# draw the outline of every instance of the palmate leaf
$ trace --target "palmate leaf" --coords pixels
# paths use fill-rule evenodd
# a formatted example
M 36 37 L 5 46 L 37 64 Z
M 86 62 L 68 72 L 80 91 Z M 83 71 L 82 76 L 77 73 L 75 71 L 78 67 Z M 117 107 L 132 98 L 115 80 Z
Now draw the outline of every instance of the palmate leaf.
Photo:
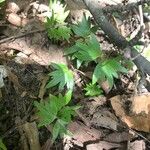
M 52 65 L 55 70 L 55 71 L 52 72 L 48 75 L 51 76 L 52 80 L 50 80 L 46 87 L 46 88 L 50 88 L 59 84 L 59 90 L 65 89 L 64 88 L 65 84 L 69 90 L 70 89 L 72 90 L 74 85 L 73 72 L 70 70 L 68 68 L 65 64 L 55 64 L 53 63 Z
M 81 22 L 80 21 L 77 25 L 73 25 L 72 28 L 73 32 L 78 36 L 84 37 L 84 38 L 89 35 L 90 35 L 90 34 L 93 29 L 92 30 L 91 25 L 90 18 L 87 19 L 85 15 L 84 15 Z
M 72 120 L 72 116 L 75 116 L 76 115 L 75 110 L 79 109 L 81 106 L 66 106 L 65 108 L 64 106 L 58 114 L 58 119 L 54 125 L 53 130 L 53 134 L 52 132 L 53 138 L 52 137 L 53 141 L 57 139 L 56 138 L 58 137 L 58 135 L 62 136 L 60 135 L 66 134 L 70 134 L 68 130 L 67 131 L 67 126 L 71 121 Z
M 83 61 L 92 61 L 99 57 L 101 54 L 99 42 L 97 40 L 94 34 L 92 34 L 89 40 L 90 41 L 88 41 L 85 43 L 78 42 L 77 41 L 76 46 L 80 48 L 80 51 L 77 51 L 79 52 L 74 55 L 80 60 Z
M 40 118 L 40 122 L 38 126 L 40 127 L 46 125 L 47 125 L 51 123 L 56 119 L 57 115 L 57 107 L 55 101 L 51 100 L 53 101 L 43 102 L 41 101 L 39 104 L 36 100 L 34 103 L 34 104 L 38 110 L 38 115 Z
M 67 92 L 65 96 L 60 95 L 62 94 L 57 95 L 59 96 L 49 95 L 49 97 L 48 101 L 43 102 L 42 100 L 40 103 L 36 101 L 35 100 L 34 104 L 38 110 L 38 113 L 37 113 L 40 118 L 40 121 L 39 126 L 49 125 L 50 124 L 56 119 L 57 119 L 58 115 L 57 117 L 59 111 L 70 102 L 72 94 L 72 91 L 71 90 Z
M 95 84 L 98 80 L 103 81 L 107 80 L 110 86 L 111 89 L 114 83 L 114 78 L 118 78 L 118 73 L 120 72 L 127 73 L 127 70 L 122 66 L 121 65 L 119 62 L 114 59 L 109 59 L 111 60 L 107 60 L 102 63 L 102 64 L 100 63 L 97 65 L 94 71 L 92 79 L 92 84 Z
M 76 58 L 81 62 L 87 62 L 94 61 L 99 57 L 100 57 L 102 52 L 101 51 L 99 43 L 96 38 L 94 34 L 91 34 L 90 38 L 88 38 L 90 39 L 85 41 L 87 42 L 82 43 L 84 42 L 79 42 L 78 40 L 78 43 L 77 41 L 75 45 L 65 51 L 66 56 L 67 55 L 71 55 L 75 58 Z
M 95 84 L 89 83 L 89 85 L 88 83 L 84 89 L 86 92 L 86 94 L 84 95 L 91 96 L 97 96 L 103 93 L 102 92 L 102 91 L 99 86 Z

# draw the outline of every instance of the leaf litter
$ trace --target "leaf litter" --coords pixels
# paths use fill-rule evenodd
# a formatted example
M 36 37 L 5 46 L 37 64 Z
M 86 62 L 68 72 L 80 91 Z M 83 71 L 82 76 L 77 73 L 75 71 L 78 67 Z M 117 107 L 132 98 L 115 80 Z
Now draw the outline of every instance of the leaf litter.
M 18 148 L 18 137 L 26 138 L 27 142 L 26 144 L 32 146 L 32 139 L 39 147 L 39 140 L 42 148 L 47 144 L 51 148 L 50 134 L 45 131 L 37 129 L 34 116 L 32 115 L 35 110 L 31 107 L 33 103 L 33 99 L 37 99 L 38 96 L 41 100 L 47 96 L 44 87 L 46 84 L 47 79 L 44 74 L 50 71 L 47 66 L 51 63 L 62 63 L 67 64 L 67 60 L 63 55 L 63 48 L 60 46 L 51 44 L 48 48 L 44 44 L 43 37 L 45 40 L 45 34 L 41 33 L 36 35 L 36 33 L 32 36 L 28 36 L 1 44 L 2 51 L 6 52 L 6 49 L 14 49 L 14 55 L 19 52 L 25 53 L 25 61 L 23 63 L 17 64 L 12 58 L 7 60 L 0 59 L 9 69 L 8 78 L 4 79 L 5 89 L 2 89 L 2 102 L 5 103 L 0 110 L 7 113 L 2 113 L 1 117 L 3 122 L 7 117 L 6 127 L 0 122 L 0 128 L 2 128 L 4 136 L 4 141 L 6 141 L 8 147 L 16 147 Z M 68 138 L 64 137 L 65 143 L 71 144 L 68 146 L 75 148 L 78 146 L 81 148 L 97 150 L 104 149 L 127 149 L 144 150 L 146 145 L 146 140 L 140 140 L 144 138 L 138 139 L 137 134 L 129 132 L 128 127 L 139 131 L 150 132 L 150 119 L 149 115 L 150 103 L 149 104 L 150 98 L 149 94 L 144 94 L 136 96 L 130 96 L 130 99 L 123 99 L 122 95 L 114 94 L 118 95 L 107 100 L 107 96 L 105 93 L 109 93 L 113 80 L 111 77 L 108 83 L 102 82 L 100 84 L 104 84 L 105 91 L 104 96 L 99 96 L 88 98 L 83 99 L 83 91 L 77 91 L 75 102 L 78 101 L 84 106 L 79 111 L 80 115 L 76 117 L 74 121 L 68 127 L 74 136 Z M 23 128 L 21 131 L 20 127 L 14 126 L 14 122 L 16 122 L 16 116 L 21 116 L 21 123 Z M 95 49 L 95 55 L 91 55 L 85 58 L 89 60 L 97 58 L 97 55 L 101 55 L 101 53 Z M 79 34 L 76 30 L 77 26 L 73 27 L 76 33 L 82 36 L 88 34 L 90 29 L 87 31 L 83 29 Z M 99 37 L 100 42 L 108 48 L 105 49 L 111 49 L 110 44 L 103 40 L 104 38 Z M 84 53 L 87 44 L 78 43 L 77 47 L 83 48 L 82 56 L 88 53 Z M 7 132 L 10 127 L 11 129 L 10 135 L 11 141 L 9 144 Z M 11 133 L 15 130 L 15 135 L 20 134 L 16 139 Z M 59 141 L 54 147 L 56 149 L 59 142 L 61 143 L 60 150 L 64 144 Z M 42 80 L 37 79 L 40 71 Z M 33 29 L 32 24 L 29 23 L 30 30 Z M 118 77 L 113 71 L 112 76 Z M 12 33 L 7 31 L 6 36 Z M 34 132 L 35 138 L 30 134 Z M 17 142 L 12 142 L 12 139 L 17 140 Z M 12 34 L 17 34 L 17 30 Z M 126 104 L 130 102 L 130 106 Z M 88 44 L 93 48 L 93 45 Z M 121 71 L 126 71 L 121 68 Z M 38 25 L 37 21 L 34 22 Z M 25 132 L 26 136 L 22 133 Z M 76 55 L 79 57 L 82 55 Z M 115 65 L 119 67 L 119 64 Z M 22 57 L 18 55 L 17 57 Z M 111 65 L 109 67 L 111 70 Z M 107 77 L 109 76 L 109 71 Z M 78 95 L 79 92 L 81 96 Z M 42 67 L 38 65 L 42 65 Z

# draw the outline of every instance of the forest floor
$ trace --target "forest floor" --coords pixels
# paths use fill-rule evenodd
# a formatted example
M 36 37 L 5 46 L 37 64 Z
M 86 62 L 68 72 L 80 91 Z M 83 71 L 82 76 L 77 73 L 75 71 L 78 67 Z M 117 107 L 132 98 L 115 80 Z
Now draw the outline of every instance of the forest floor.
M 146 150 L 150 149 L 150 87 L 138 90 L 138 72 L 136 68 L 130 70 L 127 75 L 121 75 L 120 78 L 115 80 L 115 84 L 110 92 L 109 87 L 107 83 L 103 83 L 102 87 L 104 91 L 102 95 L 95 97 L 89 97 L 85 96 L 85 92 L 82 87 L 86 84 L 84 83 L 91 78 L 91 74 L 92 66 L 82 72 L 77 72 L 76 84 L 74 89 L 73 100 L 73 104 L 80 104 L 82 107 L 77 111 L 77 115 L 67 128 L 72 134 L 72 136 L 66 136 L 62 139 L 59 139 L 51 146 L 51 135 L 49 127 L 38 128 L 37 125 L 38 120 L 35 114 L 36 110 L 33 103 L 44 98 L 49 94 L 45 86 L 49 79 L 48 73 L 51 73 L 50 63 L 69 63 L 63 54 L 64 50 L 67 46 L 68 42 L 62 42 L 54 43 L 48 39 L 47 34 L 41 21 L 42 19 L 40 9 L 35 18 L 32 15 L 34 7 L 28 9 L 30 2 L 28 1 L 23 2 L 17 2 L 17 4 L 22 10 L 16 13 L 11 7 L 0 10 L 0 14 L 6 13 L 9 17 L 0 19 L 0 137 L 2 139 L 8 150 L 30 150 L 36 150 L 40 149 L 45 150 L 53 149 L 76 150 L 137 150 Z M 108 15 L 111 21 L 123 36 L 127 37 L 136 34 L 139 23 L 139 15 L 137 10 L 124 11 L 117 19 L 117 16 Z M 101 48 L 105 51 L 106 55 L 116 55 L 118 49 L 110 42 L 102 31 L 98 30 L 97 35 Z M 150 52 L 149 38 L 150 32 L 150 22 L 145 22 L 145 28 L 143 32 L 143 38 L 148 44 L 146 45 L 144 53 L 150 61 Z M 27 16 L 22 22 L 27 22 L 26 26 L 23 26 L 17 22 L 18 18 L 26 14 Z M 57 95 L 58 91 L 55 88 L 52 92 Z M 40 2 L 46 6 L 47 2 Z M 146 82 L 150 82 L 148 78 Z

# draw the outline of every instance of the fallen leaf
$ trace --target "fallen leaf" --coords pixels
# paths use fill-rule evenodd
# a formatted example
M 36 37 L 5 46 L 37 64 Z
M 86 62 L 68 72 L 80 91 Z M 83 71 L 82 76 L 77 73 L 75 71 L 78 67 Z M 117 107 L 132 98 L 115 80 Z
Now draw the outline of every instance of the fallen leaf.
M 118 143 L 127 141 L 131 141 L 134 136 L 133 134 L 126 131 L 124 132 L 114 132 L 106 136 L 106 138 L 102 139 L 105 141 L 114 143 Z
M 150 105 L 149 100 L 150 102 L 150 97 L 148 93 L 147 95 L 143 95 L 137 96 L 132 97 L 133 101 L 132 105 L 129 109 L 129 112 L 131 113 L 127 114 L 123 106 L 124 106 L 124 104 L 121 98 L 121 96 L 116 96 L 110 99 L 111 103 L 112 106 L 117 116 L 131 128 L 135 129 L 139 131 L 150 132 Z
M 73 136 L 72 135 L 72 139 L 74 139 L 74 141 L 73 141 L 76 145 L 83 146 L 84 142 L 93 141 L 100 139 L 102 136 L 102 132 L 99 130 L 97 130 L 93 128 L 91 128 L 81 123 L 77 122 L 72 122 L 68 127 L 69 131 L 71 132 Z
M 9 80 L 13 83 L 14 89 L 15 87 L 16 92 L 20 92 L 18 91 L 24 88 L 20 85 L 17 75 L 16 75 L 12 72 L 10 67 L 7 66 L 6 68 L 7 70 Z
M 135 141 L 131 143 L 130 142 L 129 149 L 134 150 L 145 150 L 146 149 L 145 142 L 142 140 L 137 141 L 139 140 L 137 140 Z
M 139 131 L 150 132 L 150 115 L 149 115 L 137 114 L 139 115 L 126 116 L 124 119 L 124 120 L 129 127 L 135 129 Z
M 8 70 L 4 67 L 6 66 L 0 65 L 0 87 L 1 89 L 4 85 L 4 83 L 3 79 L 7 77 L 8 76 L 7 71 Z
M 92 125 L 98 127 L 102 127 L 113 130 L 117 131 L 118 130 L 118 126 L 119 126 L 118 120 L 115 116 L 114 114 L 107 110 L 102 110 L 102 109 L 94 113 L 93 117 L 90 121 Z
M 121 118 L 125 116 L 125 114 L 126 116 L 125 111 L 123 107 L 123 102 L 121 101 L 121 97 L 119 94 L 118 96 L 112 97 L 110 100 L 112 106 L 117 116 Z
M 150 94 L 145 94 L 138 96 L 134 96 L 132 102 L 132 112 L 137 114 L 142 113 L 142 112 L 147 114 L 150 113 Z
M 117 149 L 121 149 L 121 145 L 119 144 L 111 143 L 104 141 L 100 141 L 100 142 L 92 144 L 88 144 L 86 147 L 87 150 L 104 150 Z

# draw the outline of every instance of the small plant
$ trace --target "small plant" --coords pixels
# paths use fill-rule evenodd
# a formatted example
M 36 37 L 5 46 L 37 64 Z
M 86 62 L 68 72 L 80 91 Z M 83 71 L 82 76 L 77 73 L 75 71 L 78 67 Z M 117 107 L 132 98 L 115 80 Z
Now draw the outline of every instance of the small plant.
M 118 74 L 122 72 L 126 73 L 127 71 L 122 65 L 118 58 L 104 58 L 104 56 L 97 39 L 93 32 L 96 31 L 94 27 L 93 29 L 91 26 L 90 20 L 84 16 L 81 22 L 76 25 L 72 25 L 72 31 L 74 32 L 74 36 L 76 36 L 78 40 L 74 41 L 73 45 L 65 51 L 65 54 L 71 56 L 72 59 L 76 59 L 77 63 L 77 68 L 79 68 L 81 64 L 88 66 L 91 62 L 96 65 L 93 74 L 92 79 L 92 83 L 87 84 L 84 90 L 86 91 L 85 95 L 90 96 L 97 96 L 103 93 L 102 91 L 97 83 L 98 82 L 108 81 L 111 89 L 114 83 L 114 78 L 119 78 Z M 39 126 L 43 126 L 52 125 L 52 138 L 54 142 L 60 134 L 61 136 L 70 132 L 65 127 L 71 122 L 72 118 L 75 114 L 75 110 L 79 108 L 79 106 L 70 106 L 68 105 L 71 100 L 74 84 L 73 72 L 64 64 L 57 64 L 53 63 L 52 66 L 54 70 L 49 74 L 50 80 L 46 86 L 46 88 L 50 88 L 58 85 L 58 90 L 64 90 L 66 86 L 69 91 L 63 96 L 60 94 L 56 96 L 50 94 L 48 101 L 35 102 L 35 105 L 38 110 L 38 116 L 40 117 L 40 121 Z M 54 0 L 55 3 L 50 4 L 53 11 L 52 17 L 48 18 L 48 22 L 47 22 L 49 35 L 53 38 L 58 39 L 60 38 L 69 39 L 69 32 L 62 33 L 65 30 L 61 30 L 61 27 L 65 27 L 64 22 L 66 15 L 61 20 L 60 16 L 55 13 L 55 9 L 54 7 L 56 4 L 56 0 Z M 63 10 L 62 12 L 64 12 L 64 8 Z
M 89 85 L 88 83 L 84 89 L 86 92 L 86 94 L 84 95 L 89 96 L 93 96 L 91 97 L 96 96 L 103 94 L 102 93 L 102 91 L 99 86 L 95 84 L 89 83 Z
M 86 18 L 86 16 L 84 15 L 81 22 L 79 22 L 79 23 L 72 26 L 72 29 L 75 34 L 76 35 L 80 37 L 86 38 L 88 36 L 93 32 L 95 33 L 97 29 L 96 27 L 91 27 L 91 23 L 90 18 Z
M 50 95 L 48 101 L 43 102 L 42 100 L 39 104 L 36 100 L 34 104 L 38 110 L 38 115 L 40 118 L 40 120 L 39 127 L 43 126 L 52 125 L 53 129 L 52 130 L 52 139 L 54 142 L 59 135 L 61 136 L 64 134 L 70 133 L 69 132 L 66 127 L 71 121 L 73 116 L 75 116 L 75 110 L 76 110 L 80 107 L 78 106 L 70 106 L 67 104 L 71 101 L 72 91 L 68 91 L 65 96 L 62 96 L 60 93 L 58 97 L 53 95 Z
M 73 90 L 74 82 L 73 76 L 73 72 L 70 70 L 68 68 L 65 64 L 57 64 L 54 63 L 50 65 L 56 70 L 52 72 L 48 75 L 53 79 L 51 80 L 50 80 L 46 87 L 46 88 L 50 88 L 59 84 L 59 90 L 63 90 L 65 85 L 66 85 L 67 89 Z
M 118 78 L 118 73 L 120 72 L 127 73 L 127 70 L 122 66 L 121 65 L 119 61 L 118 59 L 118 61 L 114 59 L 111 59 L 107 60 L 101 63 L 98 63 L 94 71 L 92 79 L 92 84 L 95 84 L 99 79 L 102 82 L 107 80 L 110 86 L 111 89 L 114 83 L 114 78 Z
M 66 22 L 65 24 L 65 19 L 66 19 L 69 13 L 69 11 L 65 11 L 65 7 L 67 6 L 63 6 L 58 0 L 50 0 L 50 2 L 49 6 L 52 12 L 52 15 L 51 16 L 47 16 L 47 20 L 45 24 L 48 34 L 48 36 L 50 39 L 54 39 L 56 41 L 61 40 L 59 41 L 64 40 L 68 40 L 70 37 L 71 31 L 69 27 L 68 28 Z
M 0 139 L 0 150 L 7 150 L 7 149 L 1 138 Z
M 92 61 L 96 61 L 97 58 L 100 57 L 102 52 L 101 52 L 99 43 L 96 38 L 94 34 L 90 34 L 92 35 L 85 41 L 77 41 L 72 47 L 67 49 L 65 52 L 66 55 L 72 55 L 73 58 L 75 58 L 82 63 L 83 62 L 88 63 Z
M 127 70 L 121 65 L 120 60 L 119 60 L 112 58 L 105 58 L 101 49 L 98 41 L 93 33 L 89 19 L 85 19 L 87 18 L 84 16 L 81 22 L 76 25 L 74 25 L 72 29 L 75 32 L 73 33 L 79 37 L 79 40 L 76 41 L 74 45 L 69 48 L 65 51 L 65 54 L 71 56 L 72 58 L 77 60 L 77 68 L 79 68 L 82 63 L 86 64 L 86 65 L 91 62 L 95 62 L 97 64 L 94 70 L 93 76 L 92 79 L 92 84 L 91 84 L 87 86 L 87 90 L 90 90 L 86 94 L 92 95 L 92 91 L 91 93 L 90 91 L 95 88 L 97 89 L 95 84 L 99 81 L 103 82 L 104 81 L 108 81 L 110 88 L 111 89 L 114 83 L 114 78 L 118 78 L 118 73 L 123 72 L 123 73 L 127 73 Z

